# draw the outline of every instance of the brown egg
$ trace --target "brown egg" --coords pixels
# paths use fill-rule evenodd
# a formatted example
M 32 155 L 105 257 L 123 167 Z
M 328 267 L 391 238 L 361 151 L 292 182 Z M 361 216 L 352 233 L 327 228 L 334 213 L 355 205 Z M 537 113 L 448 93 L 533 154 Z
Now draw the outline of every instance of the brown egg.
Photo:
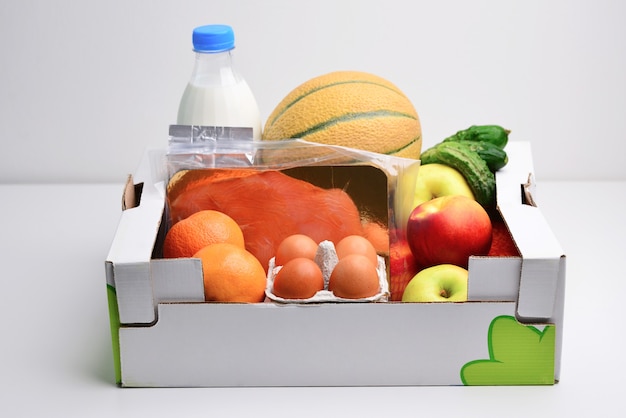
M 311 259 L 302 257 L 298 257 L 290 260 L 282 266 L 274 279 L 273 288 L 272 292 L 277 296 L 286 299 L 306 299 L 312 297 L 319 291 L 324 289 L 324 282 L 321 270 L 317 264 Z
M 313 260 L 317 251 L 318 245 L 313 239 L 306 235 L 302 234 L 295 234 L 287 237 L 280 243 L 276 251 L 275 260 L 275 265 L 280 266 L 285 265 L 290 260 L 301 257 L 308 258 Z
M 366 256 L 375 267 L 378 263 L 377 253 L 376 250 L 369 240 L 359 235 L 348 235 L 336 244 L 336 249 L 337 255 L 340 260 L 350 254 L 358 254 Z
M 349 254 L 339 260 L 332 272 L 329 281 L 328 290 L 332 291 L 336 297 L 351 299 L 357 299 L 370 297 L 376 295 L 380 290 L 379 278 L 376 269 L 368 258 L 361 254 Z

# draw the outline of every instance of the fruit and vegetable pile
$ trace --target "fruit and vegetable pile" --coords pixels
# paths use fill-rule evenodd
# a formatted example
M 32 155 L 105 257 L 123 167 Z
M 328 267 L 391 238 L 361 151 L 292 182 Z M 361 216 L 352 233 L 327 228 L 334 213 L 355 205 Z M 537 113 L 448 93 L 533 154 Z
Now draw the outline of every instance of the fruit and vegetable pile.
M 407 158 L 421 161 L 419 169 L 408 172 L 399 181 L 411 186 L 397 189 L 402 207 L 391 208 L 389 222 L 385 224 L 364 217 L 348 192 L 341 188 L 324 188 L 275 170 L 223 169 L 198 170 L 168 192 L 169 227 L 163 243 L 162 253 L 164 258 L 191 257 L 202 259 L 206 301 L 218 302 L 262 302 L 268 300 L 296 303 L 307 301 L 393 301 L 416 302 L 463 301 L 467 299 L 469 256 L 520 256 L 496 208 L 495 172 L 507 165 L 506 147 L 509 131 L 497 125 L 477 125 L 459 131 L 422 152 L 421 126 L 417 113 L 404 93 L 388 81 L 367 73 L 353 72 L 335 72 L 310 80 L 289 93 L 268 119 L 263 137 L 266 142 L 294 138 Z
M 411 204 L 409 217 L 400 223 L 407 228 L 391 236 L 390 265 L 391 299 L 410 302 L 449 301 L 463 301 L 467 299 L 468 277 L 468 264 L 470 256 L 520 256 L 496 208 L 496 193 L 495 172 L 509 163 L 505 149 L 510 132 L 497 125 L 483 125 L 461 130 L 421 153 L 421 165 L 415 180 L 415 196 Z

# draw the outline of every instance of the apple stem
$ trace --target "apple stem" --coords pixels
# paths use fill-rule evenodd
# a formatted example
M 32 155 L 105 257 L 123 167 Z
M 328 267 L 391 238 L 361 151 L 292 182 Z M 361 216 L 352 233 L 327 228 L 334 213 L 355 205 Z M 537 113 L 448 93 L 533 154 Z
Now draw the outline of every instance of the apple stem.
M 449 297 L 448 292 L 446 289 L 441 289 L 440 294 L 440 296 L 447 299 Z

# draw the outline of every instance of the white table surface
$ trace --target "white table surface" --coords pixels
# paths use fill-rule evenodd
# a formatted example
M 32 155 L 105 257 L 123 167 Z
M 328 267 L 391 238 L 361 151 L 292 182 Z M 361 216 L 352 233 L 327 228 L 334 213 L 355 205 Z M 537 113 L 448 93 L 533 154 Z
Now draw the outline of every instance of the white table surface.
M 538 182 L 537 200 L 567 255 L 567 281 L 561 383 L 547 387 L 393 387 L 136 389 L 122 389 L 115 386 L 105 286 L 104 262 L 119 219 L 122 184 L 68 185 L 0 185 L 0 217 L 4 225 L 0 234 L 2 340 L 0 344 L 0 417 L 82 417 L 315 416 L 466 416 L 495 417 L 624 416 L 624 377 L 626 373 L 626 349 L 623 318 L 626 292 L 624 211 L 626 207 L 626 182 Z

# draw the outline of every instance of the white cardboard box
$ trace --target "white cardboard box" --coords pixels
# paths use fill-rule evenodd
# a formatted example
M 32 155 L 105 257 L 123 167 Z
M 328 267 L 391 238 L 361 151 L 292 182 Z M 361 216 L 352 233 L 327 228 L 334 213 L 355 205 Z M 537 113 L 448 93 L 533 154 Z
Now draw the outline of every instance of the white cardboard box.
M 553 384 L 559 381 L 563 323 L 565 272 L 565 256 L 539 209 L 531 204 L 534 198 L 533 169 L 530 144 L 526 142 L 508 142 L 509 164 L 496 175 L 498 207 L 523 257 L 472 257 L 470 261 L 469 301 L 464 303 L 379 303 L 288 305 L 269 303 L 247 304 L 204 303 L 201 262 L 197 259 L 158 259 L 153 257 L 154 246 L 162 239 L 166 176 L 149 154 L 165 152 L 157 150 L 148 152 L 125 190 L 124 209 L 105 264 L 117 384 L 126 387 L 271 386 L 450 385 Z

